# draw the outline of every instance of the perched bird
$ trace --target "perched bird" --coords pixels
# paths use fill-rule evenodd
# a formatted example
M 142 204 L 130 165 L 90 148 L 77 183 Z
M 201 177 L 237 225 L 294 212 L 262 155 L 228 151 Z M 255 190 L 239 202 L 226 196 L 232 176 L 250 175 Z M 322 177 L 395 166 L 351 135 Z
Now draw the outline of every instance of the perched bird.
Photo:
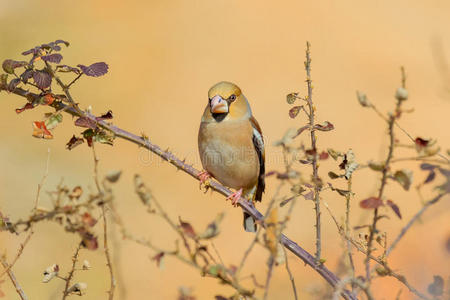
M 211 87 L 208 93 L 208 101 L 201 120 L 198 138 L 199 151 L 204 171 L 199 174 L 200 181 L 204 182 L 211 176 L 224 185 L 237 190 L 226 199 L 231 199 L 234 206 L 242 195 L 249 201 L 261 201 L 265 186 L 264 176 L 265 172 L 265 157 L 264 142 L 259 124 L 253 116 L 249 103 L 237 85 L 229 82 L 220 82 Z M 251 216 L 244 212 L 244 227 L 246 231 L 255 232 L 256 228 L 255 220 Z

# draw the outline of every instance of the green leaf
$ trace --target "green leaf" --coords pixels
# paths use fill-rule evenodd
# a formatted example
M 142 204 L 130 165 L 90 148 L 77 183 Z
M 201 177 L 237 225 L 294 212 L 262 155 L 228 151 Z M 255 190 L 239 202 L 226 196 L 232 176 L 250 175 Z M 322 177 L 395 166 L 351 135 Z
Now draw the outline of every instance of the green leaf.
M 330 171 L 329 173 L 328 171 L 328 176 L 332 179 L 336 179 L 340 177 L 341 176 L 335 173 Z
M 298 93 L 291 93 L 287 95 L 286 100 L 288 104 L 293 104 L 296 100 Z
M 61 113 L 55 114 L 50 113 L 46 114 L 46 118 L 45 122 L 46 128 L 49 130 L 54 129 L 58 124 L 62 122 L 63 118 L 63 117 Z
M 407 191 L 408 191 L 411 185 L 413 176 L 413 172 L 410 170 L 405 169 L 397 171 L 396 171 L 394 175 L 394 179 Z
M 371 105 L 371 104 L 366 95 L 367 94 L 365 94 L 361 92 L 357 91 L 357 98 L 360 104 L 364 107 L 370 107 Z

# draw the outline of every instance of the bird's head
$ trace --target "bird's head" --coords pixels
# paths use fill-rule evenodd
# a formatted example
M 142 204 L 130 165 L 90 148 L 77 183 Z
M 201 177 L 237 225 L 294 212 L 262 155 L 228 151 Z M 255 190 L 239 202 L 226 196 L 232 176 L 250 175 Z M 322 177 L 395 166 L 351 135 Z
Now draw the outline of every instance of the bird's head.
M 233 83 L 222 81 L 211 87 L 208 93 L 209 102 L 205 112 L 217 121 L 220 121 L 227 117 L 230 119 L 236 119 L 247 118 L 251 116 L 251 111 L 247 100 L 238 86 Z

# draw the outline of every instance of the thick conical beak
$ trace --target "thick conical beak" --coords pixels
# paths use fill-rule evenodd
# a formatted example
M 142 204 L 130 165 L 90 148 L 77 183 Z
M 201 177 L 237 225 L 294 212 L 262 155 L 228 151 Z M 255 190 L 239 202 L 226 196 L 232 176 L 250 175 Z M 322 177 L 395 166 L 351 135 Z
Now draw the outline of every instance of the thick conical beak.
M 211 113 L 228 113 L 228 104 L 226 100 L 222 99 L 223 98 L 219 95 L 215 95 L 211 100 L 210 105 Z

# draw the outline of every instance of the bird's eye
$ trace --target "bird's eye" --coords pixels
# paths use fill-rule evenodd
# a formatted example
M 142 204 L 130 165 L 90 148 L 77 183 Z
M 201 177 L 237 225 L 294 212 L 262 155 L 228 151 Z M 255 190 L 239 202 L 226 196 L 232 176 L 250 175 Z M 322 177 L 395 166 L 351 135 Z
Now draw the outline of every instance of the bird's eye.
M 231 101 L 235 101 L 236 100 L 236 96 L 234 94 L 230 96 L 229 99 Z

